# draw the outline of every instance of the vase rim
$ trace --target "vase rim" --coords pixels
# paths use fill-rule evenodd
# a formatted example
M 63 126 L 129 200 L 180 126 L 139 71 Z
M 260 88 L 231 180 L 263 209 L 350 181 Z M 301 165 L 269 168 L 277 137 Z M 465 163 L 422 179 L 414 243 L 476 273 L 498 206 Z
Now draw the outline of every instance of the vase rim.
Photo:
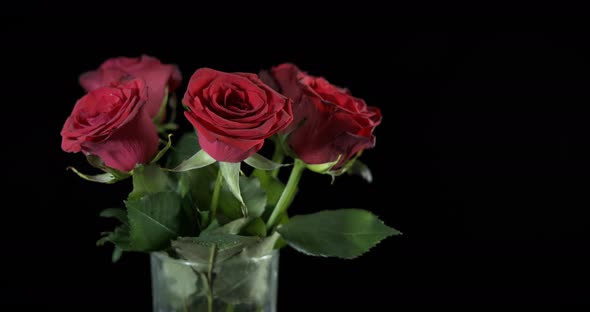
M 204 262 L 196 262 L 187 260 L 179 259 L 174 258 L 169 256 L 166 252 L 162 251 L 154 251 L 150 252 L 150 256 L 151 255 L 158 258 L 162 260 L 171 261 L 181 264 L 186 265 L 204 264 Z M 255 262 L 267 260 L 273 257 L 278 256 L 279 252 L 279 249 L 273 249 L 270 253 L 259 257 L 253 257 L 248 259 L 254 262 Z

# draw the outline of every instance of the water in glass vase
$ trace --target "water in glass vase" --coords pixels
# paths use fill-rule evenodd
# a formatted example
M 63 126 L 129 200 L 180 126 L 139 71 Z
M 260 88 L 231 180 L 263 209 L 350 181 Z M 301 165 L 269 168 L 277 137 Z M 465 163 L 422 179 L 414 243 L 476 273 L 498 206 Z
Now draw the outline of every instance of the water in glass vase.
M 215 311 L 234 312 L 276 312 L 279 250 L 275 250 L 271 253 L 261 257 L 252 258 L 237 256 L 232 257 L 219 262 L 213 261 L 214 265 L 210 265 L 209 261 L 198 262 L 175 259 L 162 252 L 151 252 L 151 264 L 153 312 L 211 312 Z

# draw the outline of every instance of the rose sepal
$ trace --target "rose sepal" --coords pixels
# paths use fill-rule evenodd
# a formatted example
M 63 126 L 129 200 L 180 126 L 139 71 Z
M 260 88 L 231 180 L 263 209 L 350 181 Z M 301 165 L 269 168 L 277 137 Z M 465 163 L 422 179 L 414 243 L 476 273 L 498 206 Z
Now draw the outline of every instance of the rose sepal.
M 82 173 L 75 168 L 75 167 L 70 166 L 65 169 L 73 171 L 75 173 L 81 178 L 88 181 L 92 182 L 108 184 L 112 184 L 118 181 L 117 177 L 116 177 L 112 174 L 108 172 L 101 174 L 93 175 L 89 175 Z
M 173 168 L 165 170 L 176 172 L 182 172 L 202 168 L 217 162 L 214 158 L 212 158 L 205 150 L 201 149 L 194 154 L 194 155 L 187 159 L 183 161 L 177 166 Z
M 314 172 L 322 174 L 329 174 L 329 172 L 333 172 L 332 169 L 340 160 L 342 156 L 343 155 L 339 155 L 337 159 L 333 161 L 319 164 L 306 164 L 307 168 L 308 169 Z
M 347 162 L 341 167 L 335 170 L 330 169 L 325 173 L 330 175 L 334 178 L 348 172 L 349 175 L 358 175 L 362 177 L 366 182 L 371 183 L 373 179 L 372 174 L 368 166 L 360 161 L 358 158 L 362 155 L 362 151 L 355 155 L 352 159 Z
M 330 175 L 332 178 L 332 184 L 336 177 L 347 173 L 350 175 L 360 175 L 363 179 L 369 183 L 373 180 L 371 172 L 367 165 L 358 160 L 362 153 L 361 151 L 339 168 L 334 170 L 334 168 L 339 162 L 342 156 L 341 154 L 335 161 L 319 164 L 307 164 L 307 169 L 308 169 L 317 173 Z
M 257 153 L 245 159 L 244 162 L 253 168 L 262 170 L 269 171 L 282 167 L 284 167 L 292 165 L 293 164 L 283 164 L 275 162 Z
M 70 170 L 83 179 L 88 181 L 107 184 L 112 184 L 118 181 L 123 180 L 131 176 L 131 172 L 125 172 L 112 168 L 106 166 L 102 160 L 98 156 L 94 155 L 87 155 L 86 158 L 89 164 L 96 168 L 103 170 L 105 173 L 95 175 L 91 175 L 85 174 L 79 171 L 74 167 L 70 166 L 65 169 Z
M 177 130 L 180 127 L 174 122 L 176 117 L 176 110 L 177 106 L 176 99 L 174 94 L 169 94 L 168 87 L 166 87 L 165 90 L 164 100 L 163 100 L 157 115 L 153 119 L 154 124 L 156 125 L 159 134 L 165 134 L 171 131 Z M 166 108 L 170 107 L 171 112 L 167 122 L 164 124 L 166 113 Z
M 150 164 L 154 164 L 155 163 L 162 158 L 172 145 L 172 143 L 171 138 L 173 134 L 168 134 L 168 139 L 167 143 L 156 155 L 150 162 Z

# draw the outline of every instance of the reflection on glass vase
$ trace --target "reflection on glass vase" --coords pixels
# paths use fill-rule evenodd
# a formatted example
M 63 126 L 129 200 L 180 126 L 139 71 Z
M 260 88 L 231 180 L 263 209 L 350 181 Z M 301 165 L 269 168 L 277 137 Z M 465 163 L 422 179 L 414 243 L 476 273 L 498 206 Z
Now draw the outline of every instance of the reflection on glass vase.
M 153 312 L 211 312 L 216 311 L 251 312 L 276 312 L 279 251 L 275 250 L 271 253 L 262 257 L 250 258 L 238 255 L 219 261 L 213 261 L 214 265 L 210 266 L 209 261 L 193 262 L 175 259 L 162 252 L 151 252 L 151 269 L 153 308 Z

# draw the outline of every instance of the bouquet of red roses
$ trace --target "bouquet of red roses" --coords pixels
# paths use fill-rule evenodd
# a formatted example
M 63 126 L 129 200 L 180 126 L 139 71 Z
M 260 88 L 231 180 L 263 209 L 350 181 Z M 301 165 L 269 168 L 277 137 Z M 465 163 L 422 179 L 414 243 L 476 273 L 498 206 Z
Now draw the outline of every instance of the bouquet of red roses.
M 380 110 L 351 95 L 349 91 L 331 84 L 323 78 L 309 75 L 292 64 L 283 64 L 258 73 L 226 73 L 207 68 L 198 69 L 192 76 L 182 99 L 184 115 L 195 128 L 175 138 L 171 132 L 178 131 L 175 121 L 177 110 L 176 89 L 180 86 L 181 75 L 177 67 L 148 56 L 136 58 L 116 58 L 105 61 L 97 70 L 81 74 L 80 83 L 88 93 L 78 100 L 62 129 L 62 149 L 67 152 L 82 152 L 90 164 L 103 173 L 88 175 L 70 167 L 78 176 L 90 181 L 109 184 L 124 180 L 131 181 L 132 189 L 122 203 L 125 208 L 104 210 L 100 216 L 119 219 L 120 225 L 100 238 L 97 244 L 114 243 L 113 261 L 117 260 L 123 252 L 150 252 L 152 259 L 152 274 L 155 311 L 273 311 L 276 300 L 276 265 L 279 249 L 288 245 L 306 254 L 351 259 L 364 253 L 383 239 L 400 233 L 385 225 L 372 213 L 359 209 L 324 210 L 312 214 L 289 216 L 288 209 L 297 191 L 303 172 L 307 170 L 334 178 L 345 173 L 359 175 L 371 183 L 372 178 L 368 167 L 358 159 L 363 151 L 375 145 L 374 129 L 381 121 Z M 264 144 L 274 144 L 274 153 L 267 158 L 259 153 Z M 279 178 L 279 170 L 291 171 L 285 184 Z

